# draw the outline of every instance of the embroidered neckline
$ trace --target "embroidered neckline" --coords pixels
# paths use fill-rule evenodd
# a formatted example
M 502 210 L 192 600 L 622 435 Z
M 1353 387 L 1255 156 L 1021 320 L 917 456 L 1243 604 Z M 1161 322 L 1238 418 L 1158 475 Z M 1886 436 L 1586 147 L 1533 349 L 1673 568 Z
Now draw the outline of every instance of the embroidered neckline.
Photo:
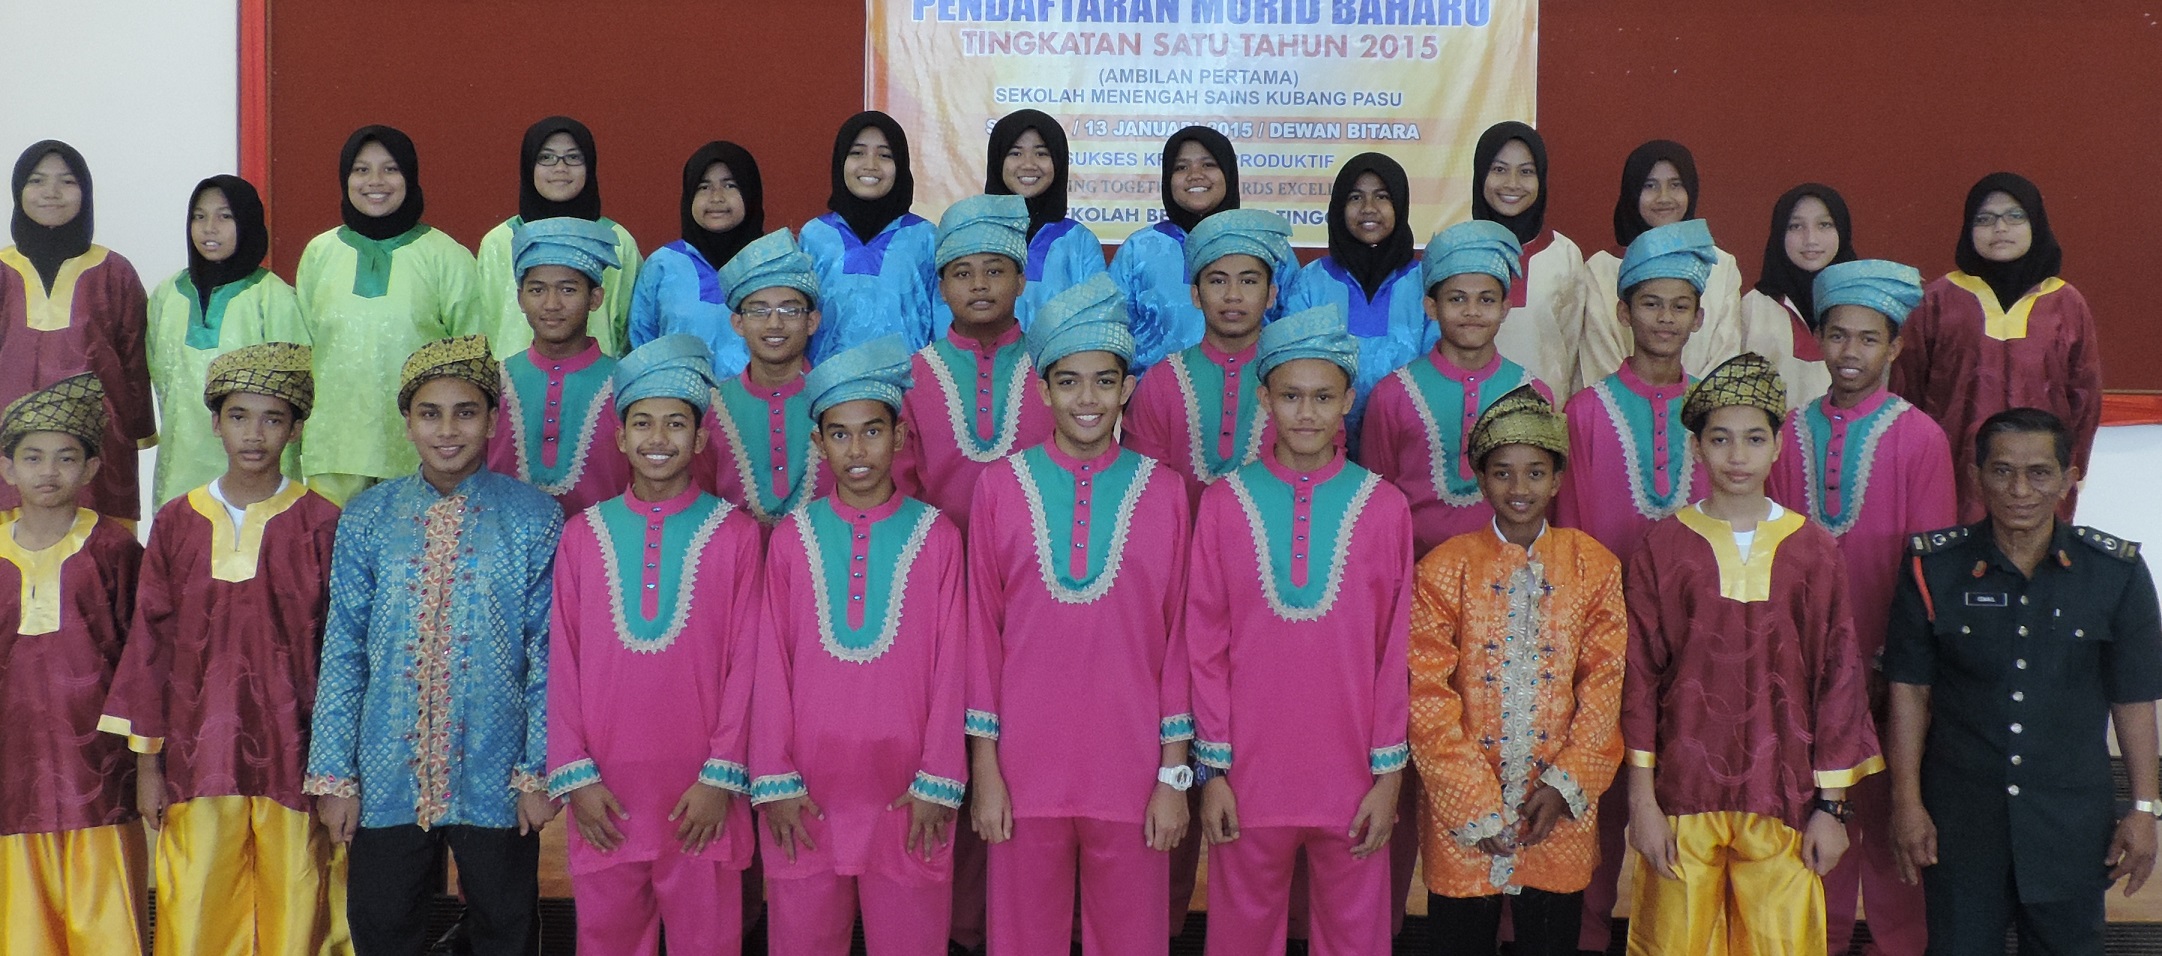
M 695 594 L 700 563 L 697 559 L 734 508 L 729 502 L 716 498 L 714 508 L 700 523 L 686 547 L 681 564 L 681 576 L 673 596 L 673 610 L 661 633 L 652 638 L 640 638 L 632 632 L 630 612 L 625 601 L 625 586 L 613 537 L 600 510 L 613 502 L 625 508 L 620 497 L 589 506 L 585 513 L 598 542 L 609 589 L 612 614 L 619 639 L 628 650 L 652 655 L 670 647 L 684 629 Z
M 1844 483 L 1842 514 L 1836 516 L 1826 513 L 1823 489 L 1824 468 L 1816 439 L 1816 430 L 1820 423 L 1829 432 L 1832 423 L 1823 411 L 1823 401 L 1810 402 L 1804 419 L 1795 429 L 1804 475 L 1804 483 L 1809 516 L 1815 519 L 1836 537 L 1843 537 L 1859 523 L 1872 473 L 1877 446 L 1899 415 L 1912 406 L 1899 396 L 1887 394 L 1883 403 L 1868 415 L 1848 425 L 1850 435 L 1858 428 L 1862 433 L 1860 442 L 1848 442 L 1851 452 L 1847 460 L 1856 464 L 1850 479 Z
M 907 578 L 939 512 L 936 508 L 911 499 L 903 504 L 904 509 L 913 504 L 919 512 L 894 567 L 894 579 L 888 582 L 885 605 L 878 630 L 870 643 L 860 647 L 850 647 L 839 640 L 844 626 L 838 623 L 825 569 L 823 554 L 813 523 L 816 519 L 809 508 L 791 514 L 806 554 L 822 646 L 836 659 L 853 663 L 868 663 L 880 657 L 892 647 L 902 617 L 907 589 Z M 860 634 L 863 629 L 847 629 Z
M 1310 608 L 1289 604 L 1276 577 L 1265 521 L 1247 481 L 1247 469 L 1242 469 L 1226 478 L 1243 510 L 1254 542 L 1258 576 L 1266 602 L 1277 618 L 1294 623 L 1317 621 L 1328 615 L 1339 595 L 1351 548 L 1349 540 L 1340 540 L 1332 550 L 1321 597 Z M 1338 532 L 1339 538 L 1348 539 L 1380 479 L 1374 472 L 1365 471 L 1341 517 Z
M 715 417 L 725 439 L 745 492 L 743 506 L 762 524 L 770 525 L 799 507 L 815 484 L 819 454 L 815 433 L 806 443 L 803 463 L 788 494 L 770 509 L 764 503 L 766 485 L 762 479 L 757 463 L 751 460 L 751 450 L 744 440 L 740 427 L 717 394 L 718 413 Z
M 1434 361 L 1447 361 L 1436 356 L 1430 361 L 1422 358 L 1392 372 L 1402 385 L 1425 430 L 1430 472 L 1436 496 L 1447 505 L 1460 508 L 1482 504 L 1485 499 L 1476 476 L 1466 480 L 1457 473 L 1464 464 L 1463 434 L 1460 429 L 1452 442 L 1450 433 L 1444 432 L 1427 389 L 1428 378 L 1440 378 L 1442 382 L 1456 386 L 1456 395 L 1462 397 L 1461 383 L 1445 375 L 1434 365 Z M 1483 408 L 1489 386 L 1504 393 L 1524 382 L 1523 369 L 1497 354 L 1493 374 L 1473 390 Z M 1505 388 L 1498 385 L 1513 367 L 1518 374 Z
M 1136 460 L 1135 471 L 1118 506 L 1112 532 L 1103 558 L 1104 564 L 1092 580 L 1075 589 L 1064 584 L 1053 562 L 1048 513 L 1029 458 L 1032 449 L 1008 457 L 1031 514 L 1039 573 L 1049 594 L 1060 603 L 1077 605 L 1093 603 L 1109 591 L 1118 577 L 1135 507 L 1156 466 L 1154 459 L 1122 451 L 1117 461 L 1129 456 Z
M 596 392 L 576 423 L 564 422 L 577 430 L 564 429 L 573 436 L 567 464 L 561 466 L 562 475 L 553 481 L 543 480 L 535 476 L 535 453 L 527 444 L 528 428 L 516 388 L 505 388 L 502 397 L 503 412 L 515 430 L 511 438 L 518 478 L 551 497 L 567 494 L 578 484 L 598 430 L 594 425 L 613 398 L 613 375 Z M 503 375 L 507 384 L 509 376 L 507 367 Z
M 956 447 L 968 460 L 981 464 L 996 462 L 1010 454 L 1018 435 L 1022 398 L 1026 394 L 1031 367 L 1028 361 L 1016 361 L 1007 377 L 1004 400 L 1000 407 L 1000 417 L 993 442 L 989 446 L 981 445 L 960 394 L 955 373 L 951 368 L 941 342 L 934 342 L 923 349 L 928 370 L 943 394 L 950 424 L 956 439 Z M 1015 345 L 1001 347 L 1000 354 Z
M 1689 473 L 1687 451 L 1677 453 L 1669 449 L 1669 470 L 1670 491 L 1665 502 L 1652 496 L 1642 449 L 1638 448 L 1635 434 L 1629 427 L 1614 385 L 1615 378 L 1610 376 L 1592 386 L 1605 410 L 1623 451 L 1624 464 L 1634 507 L 1643 518 L 1658 520 L 1670 516 L 1688 503 L 1693 482 Z M 1649 412 L 1650 401 L 1643 400 Z M 1680 428 L 1678 420 L 1673 427 Z
M 1195 476 L 1205 484 L 1218 480 L 1259 458 L 1265 429 L 1261 427 L 1259 415 L 1252 410 L 1242 408 L 1235 418 L 1233 443 L 1236 448 L 1241 445 L 1239 431 L 1245 431 L 1242 454 L 1239 459 L 1212 463 L 1213 456 L 1207 453 L 1208 443 L 1204 441 L 1205 430 L 1201 416 L 1201 399 L 1186 363 L 1187 350 L 1169 355 L 1165 360 L 1181 393 L 1186 413 L 1189 437 L 1189 449 Z

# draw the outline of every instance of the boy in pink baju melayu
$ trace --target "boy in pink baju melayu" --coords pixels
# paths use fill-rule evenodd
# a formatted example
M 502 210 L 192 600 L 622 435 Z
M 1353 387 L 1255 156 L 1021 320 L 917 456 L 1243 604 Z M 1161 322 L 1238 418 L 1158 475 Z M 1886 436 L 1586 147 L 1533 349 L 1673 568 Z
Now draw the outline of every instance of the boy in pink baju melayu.
M 1050 300 L 1034 319 L 1027 345 L 1057 427 L 1053 440 L 1011 456 L 982 477 L 975 493 L 968 545 L 972 659 L 966 722 L 972 753 L 972 825 L 989 849 L 989 951 L 1004 956 L 1064 956 L 1069 950 L 1078 882 L 1083 952 L 1111 956 L 1166 952 L 1169 855 L 1188 825 L 1186 749 L 1193 732 L 1186 656 L 1179 623 L 1186 581 L 1187 502 L 1178 475 L 1114 442 L 1120 411 L 1134 388 L 1128 369 L 1135 350 L 1125 302 L 1107 276 L 1096 276 Z
M 760 528 L 747 512 L 702 491 L 691 480 L 692 461 L 704 448 L 703 422 L 712 394 L 711 357 L 702 339 L 679 333 L 656 339 L 626 355 L 617 365 L 613 392 L 621 423 L 617 448 L 630 459 L 634 477 L 627 493 L 590 507 L 568 521 L 556 559 L 548 683 L 548 789 L 571 808 L 568 842 L 580 951 L 616 954 L 657 954 L 661 928 L 676 952 L 722 952 L 741 947 L 743 870 L 750 864 L 755 840 L 747 802 L 750 696 L 759 629 Z
M 1412 527 L 1404 496 L 1377 475 L 1347 461 L 1338 441 L 1357 368 L 1357 344 L 1339 307 L 1327 306 L 1285 317 L 1262 331 L 1256 363 L 1276 438 L 1264 456 L 1204 491 L 1193 543 L 1185 623 L 1193 670 L 1197 755 L 1206 769 L 1201 823 L 1209 843 L 1210 921 L 1207 951 L 1214 956 L 1283 952 L 1295 861 L 1303 850 L 1310 874 L 1308 927 L 1315 956 L 1380 956 L 1391 949 L 1390 837 L 1409 751 L 1407 640 L 1412 586 Z
M 804 357 L 811 336 L 820 327 L 819 288 L 813 262 L 783 227 L 747 244 L 719 272 L 719 282 L 729 291 L 730 325 L 745 343 L 749 360 L 742 375 L 719 382 L 709 424 L 708 447 L 695 464 L 694 479 L 720 498 L 746 511 L 769 530 L 800 505 L 832 491 L 832 473 L 816 458 L 803 380 L 808 367 Z
M 910 372 L 910 354 L 899 335 L 866 342 L 830 358 L 805 378 L 823 457 L 837 472 L 837 491 L 788 516 L 771 537 L 765 577 L 767 630 L 753 706 L 752 798 L 764 818 L 762 855 L 769 884 L 769 932 L 773 953 L 789 956 L 846 956 L 859 909 L 872 956 L 939 956 L 946 951 L 952 888 L 951 830 L 965 785 L 964 700 L 966 611 L 961 537 L 938 509 L 898 493 L 889 473 L 897 446 L 908 437 L 897 417 Z

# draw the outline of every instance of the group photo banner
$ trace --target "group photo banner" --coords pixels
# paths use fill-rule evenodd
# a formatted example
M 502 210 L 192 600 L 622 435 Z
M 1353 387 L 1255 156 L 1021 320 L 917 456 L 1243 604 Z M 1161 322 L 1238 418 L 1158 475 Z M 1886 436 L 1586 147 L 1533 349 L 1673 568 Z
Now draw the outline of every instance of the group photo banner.
M 1279 211 L 1293 224 L 1298 245 L 1324 246 L 1330 189 L 1340 164 L 1363 151 L 1383 152 L 1401 162 L 1409 175 L 1415 233 L 1420 241 L 1443 224 L 1469 218 L 1474 145 L 1483 129 L 1504 119 L 1535 123 L 1538 0 L 867 0 L 866 101 L 895 117 L 909 133 L 917 186 L 916 211 L 934 219 L 950 202 L 984 190 L 987 134 L 999 116 L 1030 107 L 1059 118 L 1071 142 L 1070 215 L 1111 243 L 1162 220 L 1161 153 L 1166 138 L 1185 125 L 1207 125 L 1224 134 L 1238 148 L 1241 206 Z

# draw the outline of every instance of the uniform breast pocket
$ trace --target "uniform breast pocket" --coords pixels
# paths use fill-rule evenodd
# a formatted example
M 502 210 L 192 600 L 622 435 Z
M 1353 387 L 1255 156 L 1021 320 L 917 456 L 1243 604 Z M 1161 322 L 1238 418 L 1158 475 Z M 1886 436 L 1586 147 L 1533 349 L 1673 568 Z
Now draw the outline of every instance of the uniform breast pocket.
M 2054 631 L 2062 637 L 2077 642 L 2108 642 L 2113 640 L 2113 635 L 2106 618 L 2092 614 L 2064 614 L 2055 622 Z

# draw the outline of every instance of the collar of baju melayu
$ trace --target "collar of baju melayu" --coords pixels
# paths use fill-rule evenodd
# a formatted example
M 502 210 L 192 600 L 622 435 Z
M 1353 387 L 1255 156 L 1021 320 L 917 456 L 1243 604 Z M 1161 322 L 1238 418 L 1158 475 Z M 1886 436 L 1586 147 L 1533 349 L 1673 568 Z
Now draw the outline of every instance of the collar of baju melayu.
M 354 250 L 356 257 L 355 271 L 350 291 L 352 295 L 361 298 L 379 298 L 387 293 L 394 264 L 394 256 L 397 251 L 426 235 L 433 229 L 423 223 L 389 239 L 379 240 L 370 239 L 344 225 L 337 228 L 336 233 L 342 243 Z
M 713 411 L 730 459 L 724 466 L 735 468 L 745 497 L 744 506 L 762 523 L 770 526 L 808 500 L 815 482 L 814 424 L 809 415 L 810 397 L 804 393 L 804 376 L 800 373 L 781 386 L 764 386 L 753 381 L 747 369 L 742 375 L 723 381 L 715 391 L 720 399 Z
M 186 496 L 190 507 L 211 526 L 211 577 L 218 581 L 235 582 L 251 580 L 258 574 L 261 546 L 268 523 L 292 507 L 308 490 L 304 484 L 286 479 L 271 497 L 243 506 L 243 521 L 236 526 L 219 484 L 222 477 L 193 490 Z
M 591 453 L 613 454 L 615 450 L 591 448 L 597 422 L 612 409 L 614 361 L 605 361 L 597 340 L 577 355 L 560 361 L 546 358 L 533 347 L 504 361 L 503 423 L 512 430 L 518 477 L 551 496 L 563 495 L 576 485 Z M 560 377 L 560 385 L 552 387 L 551 380 Z
M 1093 459 L 1079 460 L 1060 450 L 1055 439 L 1009 457 L 1030 510 L 1039 568 L 1045 587 L 1058 602 L 1070 604 L 1090 604 L 1111 589 L 1119 573 L 1136 506 L 1156 466 L 1152 460 L 1113 444 Z M 1085 530 L 1078 548 L 1075 527 Z M 1101 520 L 1107 505 L 1111 510 L 1110 520 Z
M 1538 546 L 1545 536 L 1550 525 L 1543 518 L 1540 528 L 1531 545 L 1522 548 L 1527 552 L 1536 553 Z M 1506 546 L 1515 547 L 1514 543 L 1509 541 L 1499 527 L 1498 520 L 1489 523 L 1496 539 Z
M 1437 349 L 1395 371 L 1423 425 L 1429 457 L 1429 470 L 1438 499 L 1453 507 L 1473 507 L 1484 501 L 1478 477 L 1464 452 L 1478 417 L 1490 404 L 1530 380 L 1527 370 L 1497 353 L 1480 369 L 1465 369 L 1446 359 Z
M 1632 501 L 1640 516 L 1655 520 L 1669 516 L 1686 504 L 1691 490 L 1691 460 L 1687 443 L 1688 433 L 1679 416 L 1689 387 L 1696 379 L 1685 374 L 1683 383 L 1657 386 L 1645 382 L 1625 360 L 1616 372 L 1592 386 L 1621 446 Z
M 1744 603 L 1763 602 L 1771 598 L 1775 554 L 1780 544 L 1808 522 L 1803 515 L 1771 503 L 1769 517 L 1756 523 L 1747 555 L 1741 552 L 1731 523 L 1704 513 L 1700 503 L 1677 511 L 1675 516 L 1710 547 L 1718 567 L 1721 597 Z
M 1828 395 L 1806 405 L 1793 423 L 1801 457 L 1808 513 L 1835 535 L 1842 536 L 1858 524 L 1874 467 L 1878 445 L 1901 413 L 1911 405 L 1891 393 L 1888 388 L 1881 387 L 1852 408 L 1835 407 Z M 1835 459 L 1832 452 L 1835 444 L 1839 451 Z
M 14 538 L 15 525 L 20 519 L 19 509 L 0 513 L 0 558 L 16 567 L 20 580 L 18 635 L 33 636 L 57 632 L 61 628 L 63 608 L 62 568 L 64 563 L 80 551 L 96 527 L 99 515 L 90 509 L 78 508 L 69 530 L 54 544 L 34 551 L 21 547 Z
M 207 308 L 189 273 L 184 270 L 175 277 L 175 287 L 188 304 L 189 314 L 185 343 L 190 348 L 200 350 L 217 349 L 220 343 L 223 316 L 233 300 L 257 285 L 270 274 L 267 269 L 258 268 L 247 276 L 217 287 L 209 295 Z
M 903 613 L 909 574 L 938 512 L 929 505 L 896 492 L 885 503 L 870 509 L 858 509 L 843 503 L 836 494 L 797 512 L 792 519 L 806 555 L 822 647 L 837 660 L 859 663 L 875 660 L 892 647 Z
M 681 493 L 663 502 L 646 502 L 630 491 L 589 511 L 609 584 L 611 606 L 618 636 L 626 648 L 641 653 L 656 653 L 668 648 L 683 630 L 694 597 L 703 549 L 733 508 L 692 484 Z
M 1332 610 L 1341 588 L 1351 546 L 1352 531 L 1380 480 L 1374 473 L 1348 463 L 1340 448 L 1329 463 L 1314 471 L 1300 472 L 1278 463 L 1272 451 L 1227 478 L 1244 513 L 1255 548 L 1260 583 L 1266 601 L 1275 615 L 1288 622 L 1318 621 Z
M 72 321 L 74 296 L 81 276 L 106 260 L 110 252 L 104 247 L 92 243 L 85 252 L 65 261 L 56 274 L 49 290 L 34 266 L 16 245 L 0 248 L 0 264 L 12 269 L 21 277 L 25 300 L 27 328 L 40 331 L 56 331 L 67 328 Z
M 1259 351 L 1258 340 L 1237 353 L 1226 352 L 1205 338 L 1198 346 L 1169 356 L 1165 363 L 1181 394 L 1189 440 L 1189 453 L 1194 475 L 1204 483 L 1212 483 L 1260 457 L 1265 429 L 1258 400 L 1259 378 L 1253 365 Z M 1229 398 L 1233 425 L 1228 443 L 1210 438 L 1218 438 Z M 1234 361 L 1240 366 L 1235 380 L 1227 370 Z M 1219 453 L 1227 444 L 1231 452 L 1228 458 Z M 1191 360 L 1197 354 L 1202 361 Z
M 1010 454 L 1017 439 L 1022 402 L 1033 393 L 1029 379 L 1033 368 L 1022 342 L 1022 330 L 1017 322 L 993 341 L 987 351 L 982 343 L 956 328 L 924 350 L 927 365 L 943 396 L 949 421 L 959 449 L 971 462 L 992 463 Z M 989 400 L 980 404 L 974 397 L 982 386 L 978 365 L 987 354 L 990 358 Z

